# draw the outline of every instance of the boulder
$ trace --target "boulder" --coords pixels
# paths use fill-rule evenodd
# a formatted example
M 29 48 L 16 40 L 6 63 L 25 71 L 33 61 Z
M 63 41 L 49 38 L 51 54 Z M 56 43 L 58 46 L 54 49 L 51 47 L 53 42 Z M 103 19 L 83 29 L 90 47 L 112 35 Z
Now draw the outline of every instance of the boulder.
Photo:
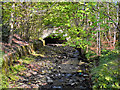
M 43 46 L 45 45 L 45 44 L 44 40 L 34 40 L 33 45 L 33 47 L 35 51 L 39 49 Z

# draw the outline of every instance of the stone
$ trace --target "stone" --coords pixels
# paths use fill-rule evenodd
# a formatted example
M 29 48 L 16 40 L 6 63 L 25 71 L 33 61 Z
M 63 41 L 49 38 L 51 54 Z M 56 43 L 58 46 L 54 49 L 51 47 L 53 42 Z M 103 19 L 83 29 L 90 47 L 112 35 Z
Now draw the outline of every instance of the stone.
M 79 62 L 78 58 L 70 58 L 70 59 L 64 62 L 63 64 L 72 64 L 76 65 L 80 63 Z
M 50 77 L 46 77 L 48 83 L 53 83 L 53 81 Z
M 76 67 L 76 65 L 68 64 L 60 64 L 61 68 L 60 71 L 63 73 L 74 73 L 78 70 L 74 67 Z
M 32 88 L 39 88 L 39 85 L 37 84 L 31 84 Z
M 53 83 L 53 81 L 54 80 L 50 79 L 46 81 L 49 83 Z
M 81 82 L 85 80 L 85 78 L 81 77 L 79 77 L 79 81 Z
M 70 58 L 74 58 L 74 57 L 73 53 L 68 53 L 68 55 Z
M 78 88 L 82 89 L 86 89 L 86 87 L 81 86 Z
M 34 75 L 36 75 L 38 73 L 31 70 L 27 71 L 31 73 Z
M 28 85 L 31 85 L 31 82 L 28 82 Z
M 38 82 L 38 85 L 42 85 L 42 82 Z
M 47 83 L 43 83 L 40 85 L 47 85 Z
M 72 74 L 68 74 L 70 73 L 66 74 L 66 77 L 68 77 L 72 76 Z
M 48 70 L 48 73 L 52 73 L 52 71 L 50 70 Z
M 80 59 L 79 65 L 85 64 L 85 62 L 82 62 Z
M 39 49 L 43 46 L 44 46 L 44 41 L 42 40 L 36 40 L 33 42 L 33 46 L 35 51 Z
M 32 75 L 29 73 L 27 73 L 26 76 L 29 77 Z
M 86 74 L 83 74 L 84 77 L 88 77 L 90 75 Z
M 41 80 L 42 83 L 46 83 L 46 81 L 44 78 L 42 79 Z
M 75 85 L 77 83 L 71 83 L 71 86 Z
M 46 70 L 42 70 L 42 74 L 45 74 L 46 72 Z
M 30 88 L 27 84 L 23 84 L 19 87 L 24 88 L 28 88 L 29 87 Z
M 33 69 L 33 71 L 38 72 L 38 69 Z
M 54 86 L 51 88 L 62 88 L 62 86 Z
M 45 76 L 42 75 L 36 75 L 41 78 Z
M 24 79 L 23 82 L 23 83 L 27 83 L 29 80 L 28 79 Z

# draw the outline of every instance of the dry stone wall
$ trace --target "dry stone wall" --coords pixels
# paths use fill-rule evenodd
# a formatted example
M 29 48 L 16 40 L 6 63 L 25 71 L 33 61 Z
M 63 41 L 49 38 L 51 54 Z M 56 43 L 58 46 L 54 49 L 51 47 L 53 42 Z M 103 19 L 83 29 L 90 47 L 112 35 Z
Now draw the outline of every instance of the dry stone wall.
M 3 59 L 2 70 L 3 68 L 3 73 L 7 74 L 8 70 L 9 72 L 9 67 L 13 65 L 13 61 L 17 60 L 18 57 L 26 56 L 26 55 L 34 53 L 34 42 L 32 42 L 32 41 L 28 43 L 29 42 L 25 42 L 22 38 L 15 34 L 14 33 L 12 41 L 12 45 L 6 43 L 2 43 L 2 51 L 4 52 Z M 40 46 L 38 45 L 42 46 L 39 44 L 43 44 L 41 43 L 37 43 L 37 46 Z

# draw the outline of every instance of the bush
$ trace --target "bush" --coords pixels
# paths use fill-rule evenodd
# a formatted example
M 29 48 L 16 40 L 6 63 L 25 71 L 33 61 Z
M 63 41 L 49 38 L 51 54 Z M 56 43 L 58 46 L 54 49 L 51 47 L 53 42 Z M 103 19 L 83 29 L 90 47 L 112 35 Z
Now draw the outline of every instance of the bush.
M 112 89 L 110 88 L 120 89 L 118 75 L 119 77 L 118 73 L 119 75 L 118 70 L 118 55 L 116 51 L 109 51 L 105 50 L 101 52 L 103 53 L 102 54 L 99 59 L 99 66 L 92 68 L 91 71 L 93 83 L 93 89 L 104 88 L 108 89 L 108 88 Z

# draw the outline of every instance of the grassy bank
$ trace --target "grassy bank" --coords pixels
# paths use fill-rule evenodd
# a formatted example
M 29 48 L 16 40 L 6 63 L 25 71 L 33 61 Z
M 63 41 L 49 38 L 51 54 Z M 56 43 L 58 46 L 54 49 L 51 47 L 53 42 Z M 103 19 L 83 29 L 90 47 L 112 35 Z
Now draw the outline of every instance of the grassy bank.
M 2 66 L 3 58 L 2 58 L 4 54 L 4 52 L 2 52 L 1 47 L 0 45 L 0 90 L 2 87 Z
M 23 70 L 26 70 L 25 64 L 28 64 L 32 62 L 34 58 L 32 57 L 34 56 L 28 56 L 30 55 L 26 56 L 27 57 L 24 56 L 20 58 L 17 58 L 19 59 L 15 61 L 13 65 L 14 66 L 9 67 L 9 73 L 6 75 L 5 76 L 2 72 L 1 76 L 2 78 L 1 88 L 8 88 L 10 83 L 12 86 L 13 84 L 13 87 L 10 88 L 16 88 L 14 86 L 15 84 L 16 82 L 19 78 L 19 72 Z
M 91 70 L 92 79 L 93 83 L 93 89 L 104 89 L 102 88 L 107 89 L 120 89 L 119 79 L 120 77 L 119 78 L 119 73 L 118 62 L 119 64 L 118 59 L 118 53 L 116 51 L 112 51 L 104 50 L 103 52 L 102 50 L 102 55 L 100 56 L 98 62 L 97 60 L 98 65 L 97 63 L 98 66 L 93 66 Z

